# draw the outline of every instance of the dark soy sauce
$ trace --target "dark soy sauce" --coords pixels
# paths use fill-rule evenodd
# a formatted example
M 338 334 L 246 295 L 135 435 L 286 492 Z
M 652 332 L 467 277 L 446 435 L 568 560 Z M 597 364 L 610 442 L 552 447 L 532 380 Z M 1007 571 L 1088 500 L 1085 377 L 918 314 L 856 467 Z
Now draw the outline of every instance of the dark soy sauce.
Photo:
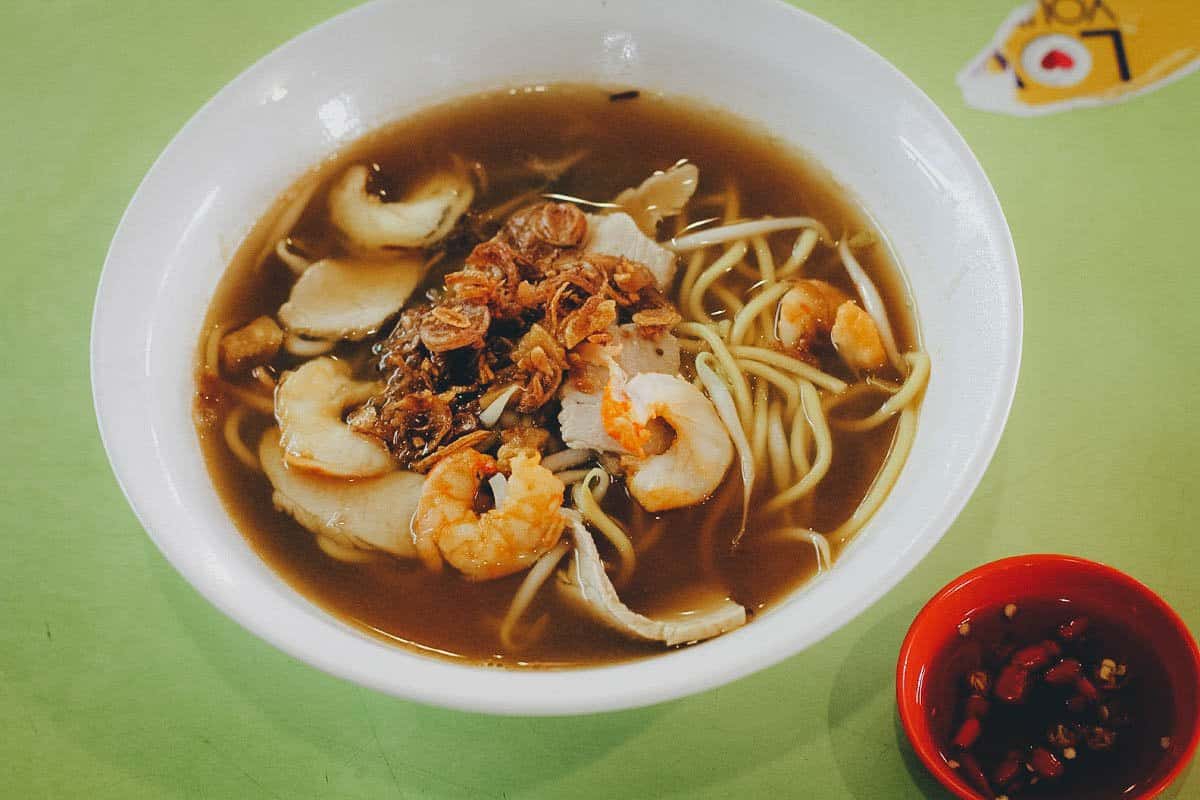
M 979 669 L 989 677 L 988 709 L 980 719 L 981 734 L 968 751 L 977 760 L 995 795 L 1006 794 L 1011 798 L 1113 798 L 1157 780 L 1166 753 L 1162 738 L 1170 736 L 1174 706 L 1167 676 L 1151 643 L 1125 625 L 1067 601 L 1028 601 L 1018 604 L 1010 619 L 1003 606 L 978 611 L 967 622 L 967 635 L 956 635 L 932 666 L 927 686 L 932 730 L 946 760 L 964 763 L 963 752 L 953 741 L 972 712 L 968 705 L 972 694 L 980 694 L 967 677 Z M 1062 650 L 1030 672 L 1022 702 L 1006 703 L 997 696 L 1006 690 L 1000 675 L 1027 648 L 1037 648 L 1049 641 Z M 1022 767 L 1018 787 L 1000 785 L 996 774 L 1014 750 L 1028 763 L 1032 746 L 1046 749 L 1063 766 L 1060 779 L 1047 779 Z M 1044 676 L 1063 659 L 1076 659 L 1082 666 L 1082 675 L 1098 689 L 1093 702 L 1073 701 L 1081 693 L 1074 682 L 1051 685 Z M 1106 658 L 1126 669 L 1114 688 L 1105 688 L 1096 671 Z M 1056 745 L 1049 735 L 1061 724 L 1080 736 L 1068 758 L 1061 739 Z M 1116 735 L 1106 750 L 1090 746 L 1086 732 L 1099 728 Z M 1077 638 L 1063 638 L 1058 626 L 1082 618 L 1087 629 Z M 959 771 L 971 782 L 964 767 Z

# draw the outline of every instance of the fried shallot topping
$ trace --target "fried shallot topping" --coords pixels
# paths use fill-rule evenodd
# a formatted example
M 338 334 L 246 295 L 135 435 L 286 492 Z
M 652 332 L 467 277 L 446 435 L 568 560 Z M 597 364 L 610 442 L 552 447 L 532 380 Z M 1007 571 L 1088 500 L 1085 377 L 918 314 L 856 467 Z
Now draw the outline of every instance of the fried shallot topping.
M 419 329 L 420 341 L 430 352 L 437 353 L 469 347 L 477 347 L 482 345 L 491 323 L 491 314 L 486 305 L 461 301 L 453 301 L 443 304 L 435 305 L 422 320 Z
M 375 347 L 386 388 L 348 418 L 354 429 L 380 437 L 404 467 L 427 468 L 465 437 L 474 442 L 481 434 L 479 399 L 494 386 L 519 385 L 513 401 L 518 414 L 542 415 L 554 412 L 553 401 L 568 370 L 573 350 L 606 343 L 614 325 L 632 321 L 643 336 L 656 337 L 681 320 L 645 265 L 623 257 L 583 251 L 589 230 L 586 216 L 570 203 L 542 202 L 515 212 L 494 237 L 475 246 L 459 269 L 444 276 L 444 293 L 431 295 L 431 302 L 404 310 L 389 336 Z
M 506 375 L 517 378 L 517 383 L 522 384 L 521 399 L 518 405 L 518 411 L 529 412 L 541 407 L 551 399 L 561 383 L 563 372 L 567 369 L 566 351 L 546 329 L 535 323 L 517 344 L 511 354 L 513 365 Z
M 577 247 L 584 241 L 587 231 L 586 216 L 572 204 L 547 202 L 530 206 L 513 214 L 505 224 L 496 238 L 510 245 L 524 264 L 536 268 L 552 262 L 564 249 Z

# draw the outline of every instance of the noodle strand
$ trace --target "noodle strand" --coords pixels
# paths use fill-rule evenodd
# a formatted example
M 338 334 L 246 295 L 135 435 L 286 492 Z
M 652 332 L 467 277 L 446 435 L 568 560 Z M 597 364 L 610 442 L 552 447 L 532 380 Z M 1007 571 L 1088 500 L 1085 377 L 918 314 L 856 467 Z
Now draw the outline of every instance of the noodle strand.
M 751 238 L 759 273 L 766 284 L 774 284 L 776 280 L 776 269 L 773 255 L 765 237 L 761 235 L 756 235 Z
M 736 313 L 729 337 L 729 342 L 734 345 L 742 344 L 753 323 L 775 303 L 784 294 L 792 287 L 786 283 L 777 283 L 764 289 Z
M 903 386 L 883 403 L 878 410 L 866 418 L 858 420 L 845 420 L 834 418 L 831 423 L 839 429 L 855 432 L 872 430 L 885 422 L 892 416 L 902 409 L 907 408 L 927 384 L 930 373 L 930 360 L 928 354 L 921 352 L 906 353 L 904 358 L 909 366 L 909 374 Z
M 262 240 L 264 243 L 255 258 L 256 269 L 260 269 L 267 258 L 276 247 L 277 242 L 288 237 L 321 184 L 319 176 L 315 172 L 309 174 L 299 185 L 295 186 L 285 194 L 287 205 L 279 214 Z
M 782 418 L 782 411 L 780 402 L 772 402 L 768 412 L 768 421 L 767 452 L 776 489 L 781 490 L 787 487 L 792 480 L 792 464 L 788 439 L 785 433 Z
M 789 419 L 795 414 L 800 405 L 800 382 L 765 364 L 746 359 L 741 359 L 737 363 L 744 371 L 768 382 L 781 392 L 787 400 L 786 413 Z
M 772 537 L 790 539 L 805 542 L 811 544 L 815 551 L 817 566 L 817 575 L 829 570 L 832 564 L 831 546 L 826 536 L 816 531 L 806 528 L 791 528 L 778 530 Z
M 789 447 L 792 460 L 797 475 L 803 475 L 811 469 L 811 464 L 808 454 L 810 439 L 810 427 L 807 418 L 804 414 L 796 414 L 793 420 L 789 441 Z
M 220 377 L 219 348 L 221 339 L 231 326 L 227 325 L 215 325 L 208 335 L 205 342 L 203 372 L 207 377 L 216 378 Z
M 828 395 L 823 398 L 822 404 L 827 416 L 834 410 L 865 396 L 877 394 L 880 390 L 869 382 L 865 381 L 851 385 L 844 393 L 833 395 Z M 831 425 L 837 422 L 831 420 Z
M 898 383 L 873 376 L 868 376 L 864 382 L 872 387 L 889 394 L 895 394 L 903 387 L 903 383 Z
M 511 601 L 507 612 L 501 624 L 499 634 L 502 644 L 511 651 L 517 649 L 513 635 L 516 625 L 532 603 L 541 588 L 549 578 L 561 560 L 571 548 L 570 542 L 562 539 L 559 543 L 542 555 L 525 576 Z
M 895 482 L 912 446 L 915 437 L 916 423 L 916 409 L 910 404 L 901 412 L 892 446 L 885 461 L 866 495 L 848 520 L 830 534 L 830 538 L 839 546 L 859 531 L 881 506 Z
M 768 218 L 724 225 L 719 227 L 706 229 L 669 241 L 665 245 L 679 253 L 688 252 L 697 248 L 709 246 L 790 229 L 805 227 L 817 230 L 823 240 L 832 241 L 828 229 L 819 221 L 811 217 L 796 216 L 798 217 Z
M 600 480 L 602 474 L 607 482 L 608 474 L 600 468 L 594 468 L 578 483 L 572 488 L 572 496 L 576 508 L 587 522 L 607 538 L 617 551 L 620 561 L 620 567 L 614 583 L 618 587 L 626 585 L 632 577 L 636 567 L 636 552 L 628 536 L 621 526 L 601 509 L 590 487 L 591 482 Z
M 725 306 L 719 313 L 723 317 L 733 317 L 739 313 L 744 307 L 742 300 L 731 290 L 719 284 L 711 286 L 709 291 L 714 296 Z
M 797 239 L 789 257 L 777 272 L 777 278 L 781 279 L 789 277 L 796 273 L 804 266 L 820 239 L 820 235 L 814 228 L 804 229 Z
M 242 464 L 254 471 L 261 471 L 261 467 L 258 457 L 245 443 L 241 436 L 241 426 L 246 416 L 247 406 L 240 404 L 232 409 L 226 416 L 223 427 L 223 436 L 229 450 Z
M 743 427 L 738 417 L 735 405 L 727 383 L 713 368 L 715 361 L 713 354 L 699 354 L 695 363 L 697 375 L 707 390 L 712 401 L 733 442 L 741 463 L 741 474 L 743 485 L 743 502 L 741 522 L 737 532 L 733 538 L 733 546 L 736 546 L 744 532 L 749 513 L 749 507 L 756 476 L 754 458 Z
M 724 206 L 725 206 L 722 217 L 722 221 L 726 224 L 732 223 L 740 217 L 741 203 L 741 199 L 740 192 L 735 181 L 732 178 L 727 181 L 723 197 Z
M 554 473 L 582 465 L 595 456 L 594 451 L 586 449 L 567 449 L 545 456 L 541 461 L 541 466 Z
M 578 483 L 586 479 L 591 472 L 591 468 L 586 467 L 577 469 L 568 469 L 553 473 L 565 486 L 570 486 Z
M 812 384 L 805 382 L 800 385 L 804 413 L 811 427 L 816 447 L 816 455 L 811 469 L 795 484 L 770 500 L 763 509 L 768 513 L 772 513 L 780 510 L 808 494 L 826 476 L 832 461 L 832 437 L 821 408 L 820 398 Z
M 741 359 L 747 359 L 771 365 L 794 373 L 799 377 L 836 394 L 843 392 L 847 389 L 847 383 L 804 362 L 799 359 L 771 349 L 754 346 L 736 344 L 729 347 L 731 356 Z
M 682 278 L 678 295 L 680 300 L 677 304 L 681 311 L 685 310 L 683 300 L 690 296 L 696 281 L 703 269 L 705 260 L 705 250 L 697 250 L 690 257 Z
M 739 416 L 744 427 L 749 424 L 752 405 L 749 384 L 721 337 L 711 327 L 695 322 L 683 322 L 676 326 L 676 330 L 682 333 L 695 336 L 705 341 L 719 364 L 731 391 Z
M 756 467 L 760 467 L 765 465 L 769 421 L 767 417 L 768 413 L 769 386 L 766 381 L 756 381 L 754 390 L 753 422 L 750 435 L 751 449 Z
M 838 247 L 838 252 L 845 267 L 861 298 L 864 308 L 876 324 L 885 350 L 890 361 L 897 371 L 904 374 L 906 365 L 899 353 L 886 308 L 876 287 L 852 253 L 847 240 L 844 236 Z
M 703 308 L 703 299 L 710 286 L 744 257 L 748 248 L 745 241 L 738 241 L 731 246 L 698 276 L 689 294 L 684 298 L 687 310 L 692 319 L 703 322 L 711 322 L 711 317 Z

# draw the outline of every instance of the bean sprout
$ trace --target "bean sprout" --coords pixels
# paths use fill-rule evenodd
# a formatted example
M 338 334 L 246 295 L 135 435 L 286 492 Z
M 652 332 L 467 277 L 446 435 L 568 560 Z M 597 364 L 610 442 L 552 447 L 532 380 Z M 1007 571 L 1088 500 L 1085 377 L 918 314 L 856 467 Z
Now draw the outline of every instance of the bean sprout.
M 796 217 L 768 218 L 731 224 L 699 231 L 670 241 L 667 246 L 679 253 L 689 252 L 695 249 L 796 228 L 814 228 L 824 241 L 833 241 L 828 229 L 819 221 L 811 217 L 797 216 Z

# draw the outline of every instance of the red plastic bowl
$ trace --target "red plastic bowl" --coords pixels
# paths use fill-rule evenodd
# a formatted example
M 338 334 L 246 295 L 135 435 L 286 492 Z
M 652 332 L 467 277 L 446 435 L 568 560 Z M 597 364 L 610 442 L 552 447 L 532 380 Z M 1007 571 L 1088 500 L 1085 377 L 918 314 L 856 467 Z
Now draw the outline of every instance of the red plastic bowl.
M 914 749 L 926 768 L 949 790 L 964 800 L 983 798 L 946 764 L 932 733 L 929 710 L 931 692 L 927 682 L 934 659 L 953 642 L 959 624 L 977 612 L 1012 602 L 1066 599 L 1088 609 L 1090 614 L 1120 619 L 1142 631 L 1154 647 L 1171 684 L 1175 702 L 1170 752 L 1143 781 L 1137 794 L 1118 794 L 1124 800 L 1155 797 L 1183 771 L 1200 742 L 1200 651 L 1183 621 L 1159 596 L 1133 578 L 1102 564 L 1064 555 L 1022 555 L 988 563 L 962 575 L 940 590 L 917 615 L 902 644 L 897 667 L 897 701 L 901 722 Z

